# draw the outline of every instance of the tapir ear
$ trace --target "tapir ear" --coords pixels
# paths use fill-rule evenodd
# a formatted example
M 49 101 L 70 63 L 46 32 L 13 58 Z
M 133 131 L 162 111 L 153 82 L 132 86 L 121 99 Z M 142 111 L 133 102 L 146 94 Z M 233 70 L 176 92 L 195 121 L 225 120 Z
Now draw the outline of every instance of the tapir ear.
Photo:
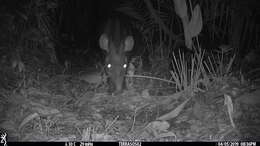
M 124 51 L 126 51 L 124 52 L 131 51 L 133 48 L 134 44 L 134 40 L 132 36 L 127 36 L 129 37 L 126 37 L 125 42 L 124 41 L 125 45 Z
M 107 51 L 108 52 L 109 51 L 108 46 L 108 38 L 106 34 L 102 34 L 99 39 L 99 44 L 100 48 Z

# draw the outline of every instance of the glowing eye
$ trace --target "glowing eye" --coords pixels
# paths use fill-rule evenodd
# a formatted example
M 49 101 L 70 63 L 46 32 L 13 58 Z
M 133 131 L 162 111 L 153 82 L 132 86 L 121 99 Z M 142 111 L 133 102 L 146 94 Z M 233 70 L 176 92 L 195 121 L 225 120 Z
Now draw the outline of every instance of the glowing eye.
M 127 66 L 127 64 L 125 64 L 124 63 L 123 68 L 126 68 Z
M 111 68 L 111 64 L 109 64 L 108 63 L 107 68 Z

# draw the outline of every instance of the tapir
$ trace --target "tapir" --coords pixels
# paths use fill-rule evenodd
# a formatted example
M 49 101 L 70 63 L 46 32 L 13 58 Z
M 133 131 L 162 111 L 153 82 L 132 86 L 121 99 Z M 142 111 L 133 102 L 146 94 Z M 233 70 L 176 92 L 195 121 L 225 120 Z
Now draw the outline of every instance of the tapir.
M 125 19 L 115 18 L 109 18 L 106 22 L 103 29 L 103 33 L 100 35 L 99 40 L 99 44 L 100 48 L 106 51 L 106 56 L 105 60 L 106 70 L 105 68 L 108 78 L 108 82 L 110 87 L 110 91 L 113 92 L 118 93 L 122 91 L 125 87 L 125 76 L 127 69 L 128 61 L 127 52 L 129 52 L 133 49 L 135 42 L 133 35 L 131 34 L 131 30 L 128 23 L 123 20 Z

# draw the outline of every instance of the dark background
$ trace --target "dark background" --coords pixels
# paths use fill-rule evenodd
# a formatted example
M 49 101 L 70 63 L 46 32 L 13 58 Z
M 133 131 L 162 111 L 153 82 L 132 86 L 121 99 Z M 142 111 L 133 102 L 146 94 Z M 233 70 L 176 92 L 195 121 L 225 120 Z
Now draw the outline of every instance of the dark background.
M 160 54 L 159 56 L 168 57 L 170 53 L 177 48 L 185 47 L 184 43 L 183 30 L 180 18 L 175 14 L 173 1 L 149 1 L 156 11 L 160 8 L 159 17 L 165 26 L 169 28 L 168 31 L 162 28 L 151 14 L 147 6 L 146 1 L 116 0 L 41 0 L 34 1 L 27 0 L 1 0 L 0 3 L 1 24 L 0 29 L 0 43 L 4 46 L 14 45 L 24 49 L 18 49 L 18 52 L 27 54 L 32 51 L 24 44 L 28 40 L 32 40 L 40 45 L 52 44 L 52 48 L 55 52 L 48 52 L 57 58 L 56 63 L 63 64 L 67 60 L 77 65 L 88 64 L 94 64 L 98 62 L 103 62 L 104 56 L 104 52 L 98 47 L 98 40 L 102 30 L 103 22 L 114 12 L 120 13 L 125 15 L 130 23 L 134 23 L 136 29 L 142 36 L 137 40 L 147 40 L 141 48 L 147 47 L 149 51 L 149 55 L 153 56 L 155 52 L 164 52 L 164 55 Z M 217 1 L 192 1 L 193 7 L 197 4 L 200 4 L 203 18 L 203 29 L 198 37 L 201 46 L 209 50 L 214 49 L 223 44 L 226 44 L 238 49 L 241 60 L 252 50 L 259 50 L 259 2 L 256 0 L 243 1 L 245 0 L 219 0 Z M 212 10 L 210 6 L 213 6 L 217 4 L 219 5 L 216 10 Z M 42 43 L 42 38 L 48 38 L 47 42 Z M 161 51 L 158 46 L 164 46 L 164 50 Z M 32 28 L 38 31 L 31 34 Z M 10 56 L 16 56 L 12 53 L 6 53 Z M 17 52 L 16 48 L 9 52 Z M 177 38 L 172 38 L 171 35 L 178 36 Z M 151 46 L 147 45 L 149 41 Z M 225 17 L 226 13 L 230 14 Z M 39 38 L 33 35 L 37 35 Z

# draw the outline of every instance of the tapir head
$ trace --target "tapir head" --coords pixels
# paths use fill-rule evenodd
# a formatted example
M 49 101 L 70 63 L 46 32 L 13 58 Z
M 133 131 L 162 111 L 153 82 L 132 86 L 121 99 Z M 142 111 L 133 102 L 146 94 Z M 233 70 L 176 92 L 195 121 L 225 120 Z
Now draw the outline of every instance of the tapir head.
M 125 35 L 127 36 L 121 35 L 117 35 L 117 32 L 111 34 L 115 34 L 118 36 L 112 36 L 106 33 L 102 34 L 99 39 L 99 43 L 100 47 L 101 48 L 107 52 L 106 61 L 106 69 L 109 79 L 110 87 L 112 87 L 112 90 L 116 92 L 120 92 L 122 89 L 124 85 L 124 81 L 127 67 L 127 61 L 126 52 L 131 51 L 133 48 L 134 44 L 134 40 L 132 36 L 130 35 Z

